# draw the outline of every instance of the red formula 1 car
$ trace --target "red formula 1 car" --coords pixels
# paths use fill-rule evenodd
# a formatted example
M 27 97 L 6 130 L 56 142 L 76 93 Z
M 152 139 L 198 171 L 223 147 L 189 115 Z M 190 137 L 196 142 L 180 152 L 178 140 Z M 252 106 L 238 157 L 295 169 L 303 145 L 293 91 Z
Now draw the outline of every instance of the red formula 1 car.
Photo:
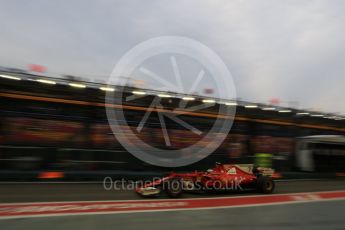
M 149 196 L 157 196 L 164 190 L 170 197 L 175 198 L 180 197 L 183 192 L 200 192 L 223 191 L 239 191 L 254 190 L 259 192 L 268 194 L 274 192 L 275 185 L 272 177 L 274 170 L 269 168 L 255 167 L 251 164 L 234 165 L 232 164 L 224 164 L 216 163 L 215 168 L 207 170 L 206 172 L 178 173 L 171 173 L 167 176 L 142 185 L 137 187 L 136 192 L 142 196 L 146 197 Z

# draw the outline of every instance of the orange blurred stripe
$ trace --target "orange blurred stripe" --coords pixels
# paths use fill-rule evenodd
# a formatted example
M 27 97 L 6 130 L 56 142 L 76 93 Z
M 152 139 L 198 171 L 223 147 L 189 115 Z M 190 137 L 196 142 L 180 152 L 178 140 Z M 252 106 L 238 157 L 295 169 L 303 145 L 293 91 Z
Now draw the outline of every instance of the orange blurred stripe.
M 282 175 L 281 174 L 276 172 L 277 173 L 273 173 L 272 178 L 277 179 L 283 178 L 282 177 Z
M 64 177 L 64 173 L 62 172 L 41 172 L 38 177 L 40 179 L 55 179 L 62 178 Z
M 336 176 L 341 177 L 345 177 L 345 172 L 338 172 L 337 171 Z

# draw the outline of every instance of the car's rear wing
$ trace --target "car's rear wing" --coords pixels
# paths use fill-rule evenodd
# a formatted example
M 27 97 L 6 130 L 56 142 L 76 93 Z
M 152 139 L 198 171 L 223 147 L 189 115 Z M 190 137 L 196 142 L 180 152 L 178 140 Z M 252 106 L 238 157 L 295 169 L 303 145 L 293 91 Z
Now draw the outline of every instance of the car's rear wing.
M 267 176 L 272 177 L 274 173 L 274 169 L 271 168 L 259 167 L 257 169 L 259 173 L 260 174 L 264 176 Z
M 242 170 L 243 171 L 247 173 L 251 174 L 255 173 L 253 171 L 257 170 L 257 173 L 262 174 L 260 175 L 272 177 L 275 171 L 273 170 L 275 169 L 263 167 L 259 167 L 254 170 L 254 164 L 236 164 L 235 166 Z M 231 165 L 224 165 L 225 167 Z

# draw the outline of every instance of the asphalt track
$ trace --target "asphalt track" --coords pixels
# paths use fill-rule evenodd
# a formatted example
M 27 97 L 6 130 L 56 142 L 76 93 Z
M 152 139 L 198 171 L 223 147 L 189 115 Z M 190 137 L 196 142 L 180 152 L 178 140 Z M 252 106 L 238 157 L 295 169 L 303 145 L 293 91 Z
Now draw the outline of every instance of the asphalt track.
M 322 202 L 280 205 L 274 206 L 265 206 L 207 210 L 198 210 L 163 212 L 120 214 L 76 216 L 47 217 L 41 218 L 28 218 L 0 220 L 0 229 L 5 230 L 38 230 L 42 229 L 57 230 L 61 229 L 66 230 L 70 229 L 77 230 L 92 230 L 97 229 L 112 230 L 116 229 L 131 230 L 145 229 L 156 230 L 169 229 L 190 230 L 239 229 L 243 230 L 258 229 L 270 229 L 275 230 L 279 229 L 290 230 L 290 229 L 317 230 L 333 229 L 344 230 L 345 224 L 344 216 L 345 210 L 345 201 L 330 201 L 328 202 Z
M 165 229 L 188 229 L 192 230 L 207 229 L 302 229 L 306 230 L 317 229 L 345 229 L 345 199 L 339 200 L 329 200 L 300 203 L 289 203 L 273 205 L 262 205 L 247 207 L 240 207 L 198 210 L 158 211 L 153 212 L 88 215 L 62 216 L 7 219 L 0 220 L 0 230 L 15 229 L 48 229 L 52 230 L 59 229 L 80 229 L 84 230 L 99 229 Z M 114 190 L 106 191 L 101 184 L 0 184 L 0 203 L 23 202 L 87 201 L 94 200 L 124 200 L 141 199 L 133 191 Z M 326 181 L 321 180 L 313 181 L 299 181 L 277 182 L 275 194 L 280 194 L 306 192 L 329 191 L 345 190 L 345 180 L 339 180 Z M 223 197 L 234 196 L 245 197 L 252 194 L 245 193 L 241 194 L 228 194 L 214 195 L 214 197 Z M 205 198 L 204 195 L 185 194 L 184 198 Z
M 0 203 L 19 202 L 41 202 L 64 201 L 84 201 L 119 200 L 142 199 L 132 190 L 119 190 L 115 189 L 105 190 L 103 183 L 23 183 L 19 184 L 13 183 L 2 183 L 0 186 Z M 275 194 L 293 193 L 302 192 L 330 191 L 337 190 L 345 190 L 345 180 L 341 179 L 336 180 L 308 180 L 286 181 L 276 181 L 276 187 Z M 236 194 L 216 194 L 210 196 L 233 196 L 248 195 L 248 193 L 235 193 Z M 184 198 L 205 197 L 205 195 L 191 194 L 184 194 Z M 250 194 L 256 194 L 254 193 L 249 193 Z

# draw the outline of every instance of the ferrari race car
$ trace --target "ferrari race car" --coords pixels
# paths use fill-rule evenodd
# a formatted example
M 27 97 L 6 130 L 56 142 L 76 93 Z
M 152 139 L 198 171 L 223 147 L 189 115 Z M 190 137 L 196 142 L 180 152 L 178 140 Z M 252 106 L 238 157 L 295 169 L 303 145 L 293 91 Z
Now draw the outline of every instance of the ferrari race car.
M 216 163 L 215 167 L 204 172 L 200 172 L 196 171 L 191 173 L 171 173 L 167 176 L 142 185 L 136 188 L 136 192 L 140 195 L 145 197 L 158 196 L 161 192 L 165 191 L 169 197 L 176 198 L 180 197 L 185 192 L 201 192 L 224 191 L 245 191 L 252 190 L 267 194 L 274 192 L 275 184 L 272 177 L 274 170 L 270 168 L 256 167 L 251 164 L 244 164 L 240 165 L 230 164 L 224 164 Z

